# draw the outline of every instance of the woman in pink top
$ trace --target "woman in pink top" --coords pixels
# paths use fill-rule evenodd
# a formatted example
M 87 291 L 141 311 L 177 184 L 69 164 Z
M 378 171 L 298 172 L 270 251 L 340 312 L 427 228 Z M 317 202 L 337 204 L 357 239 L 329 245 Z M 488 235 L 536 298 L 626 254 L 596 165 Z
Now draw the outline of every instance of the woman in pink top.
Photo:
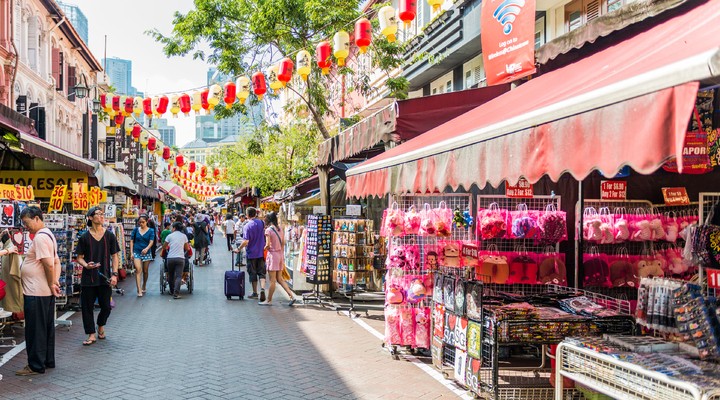
M 265 221 L 267 227 L 265 231 L 266 242 L 265 249 L 267 251 L 266 264 L 266 268 L 270 281 L 268 295 L 266 301 L 258 303 L 262 305 L 271 305 L 276 283 L 279 283 L 286 292 L 291 300 L 289 304 L 291 307 L 297 300 L 294 294 L 289 287 L 287 283 L 282 277 L 282 269 L 285 268 L 284 257 L 284 248 L 279 229 L 277 216 L 275 212 L 271 212 L 267 214 Z

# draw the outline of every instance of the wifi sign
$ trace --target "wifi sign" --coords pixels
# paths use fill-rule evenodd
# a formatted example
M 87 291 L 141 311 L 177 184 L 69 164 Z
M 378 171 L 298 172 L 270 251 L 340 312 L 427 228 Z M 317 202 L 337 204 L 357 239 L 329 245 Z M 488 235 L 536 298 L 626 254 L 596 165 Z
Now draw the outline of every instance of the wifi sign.
M 493 11 L 493 18 L 499 22 L 503 27 L 503 34 L 508 35 L 512 32 L 513 26 L 512 24 L 515 20 L 517 15 L 521 13 L 522 9 L 525 5 L 525 0 L 505 0 Z

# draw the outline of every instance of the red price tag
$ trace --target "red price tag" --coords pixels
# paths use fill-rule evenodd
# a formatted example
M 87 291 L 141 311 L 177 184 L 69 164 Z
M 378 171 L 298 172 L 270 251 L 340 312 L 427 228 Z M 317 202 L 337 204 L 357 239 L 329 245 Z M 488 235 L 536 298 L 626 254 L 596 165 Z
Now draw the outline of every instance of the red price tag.
M 601 200 L 626 200 L 627 196 L 627 181 L 601 181 Z
M 707 281 L 708 288 L 719 289 L 720 289 L 720 270 L 714 269 L 706 269 Z
M 516 185 L 510 185 L 506 180 L 505 184 L 506 192 L 506 197 L 511 198 L 533 198 L 534 194 L 533 189 L 533 185 L 529 183 L 525 178 L 521 178 Z

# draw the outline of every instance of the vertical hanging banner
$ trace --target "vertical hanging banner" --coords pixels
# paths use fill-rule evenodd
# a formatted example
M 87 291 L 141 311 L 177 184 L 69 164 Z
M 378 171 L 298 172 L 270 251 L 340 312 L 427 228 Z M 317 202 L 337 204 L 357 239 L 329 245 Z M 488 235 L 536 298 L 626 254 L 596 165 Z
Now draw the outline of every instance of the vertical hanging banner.
M 483 59 L 488 85 L 496 85 L 510 82 L 535 73 L 534 45 L 535 39 L 535 0 L 484 0 L 482 4 L 481 17 L 481 39 Z
M 99 206 L 101 194 L 101 191 L 99 187 L 94 187 L 94 186 L 90 188 L 89 193 L 89 199 L 88 203 L 89 207 Z
M 53 189 L 48 209 L 49 213 L 56 211 L 61 211 L 66 197 L 67 185 L 56 185 Z

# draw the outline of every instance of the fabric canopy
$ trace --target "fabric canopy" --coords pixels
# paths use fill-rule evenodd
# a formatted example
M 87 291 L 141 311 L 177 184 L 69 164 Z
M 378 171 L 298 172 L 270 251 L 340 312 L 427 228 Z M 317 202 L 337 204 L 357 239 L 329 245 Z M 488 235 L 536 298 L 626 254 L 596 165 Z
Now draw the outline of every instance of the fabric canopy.
M 38 157 L 45 160 L 89 174 L 93 174 L 95 170 L 95 164 L 61 148 L 49 143 L 44 140 L 30 134 L 24 132 L 20 132 L 20 138 L 23 151 L 29 155 L 34 157 Z
M 118 171 L 113 168 L 104 165 L 98 162 L 96 164 L 96 168 L 93 175 L 98 179 L 98 184 L 101 188 L 116 187 L 121 187 L 133 190 L 137 190 L 137 187 L 129 176 Z
M 517 88 L 420 136 L 350 169 L 347 174 L 348 196 L 362 197 L 389 193 L 443 191 L 446 187 L 497 186 L 505 180 L 515 183 L 523 176 L 533 184 L 546 174 L 555 181 L 566 172 L 581 180 L 596 168 L 606 176 L 613 176 L 626 164 L 641 173 L 652 173 L 670 157 L 680 155 L 688 122 L 700 82 L 720 74 L 720 9 L 715 2 L 708 2 L 611 47 L 562 68 L 533 79 Z

